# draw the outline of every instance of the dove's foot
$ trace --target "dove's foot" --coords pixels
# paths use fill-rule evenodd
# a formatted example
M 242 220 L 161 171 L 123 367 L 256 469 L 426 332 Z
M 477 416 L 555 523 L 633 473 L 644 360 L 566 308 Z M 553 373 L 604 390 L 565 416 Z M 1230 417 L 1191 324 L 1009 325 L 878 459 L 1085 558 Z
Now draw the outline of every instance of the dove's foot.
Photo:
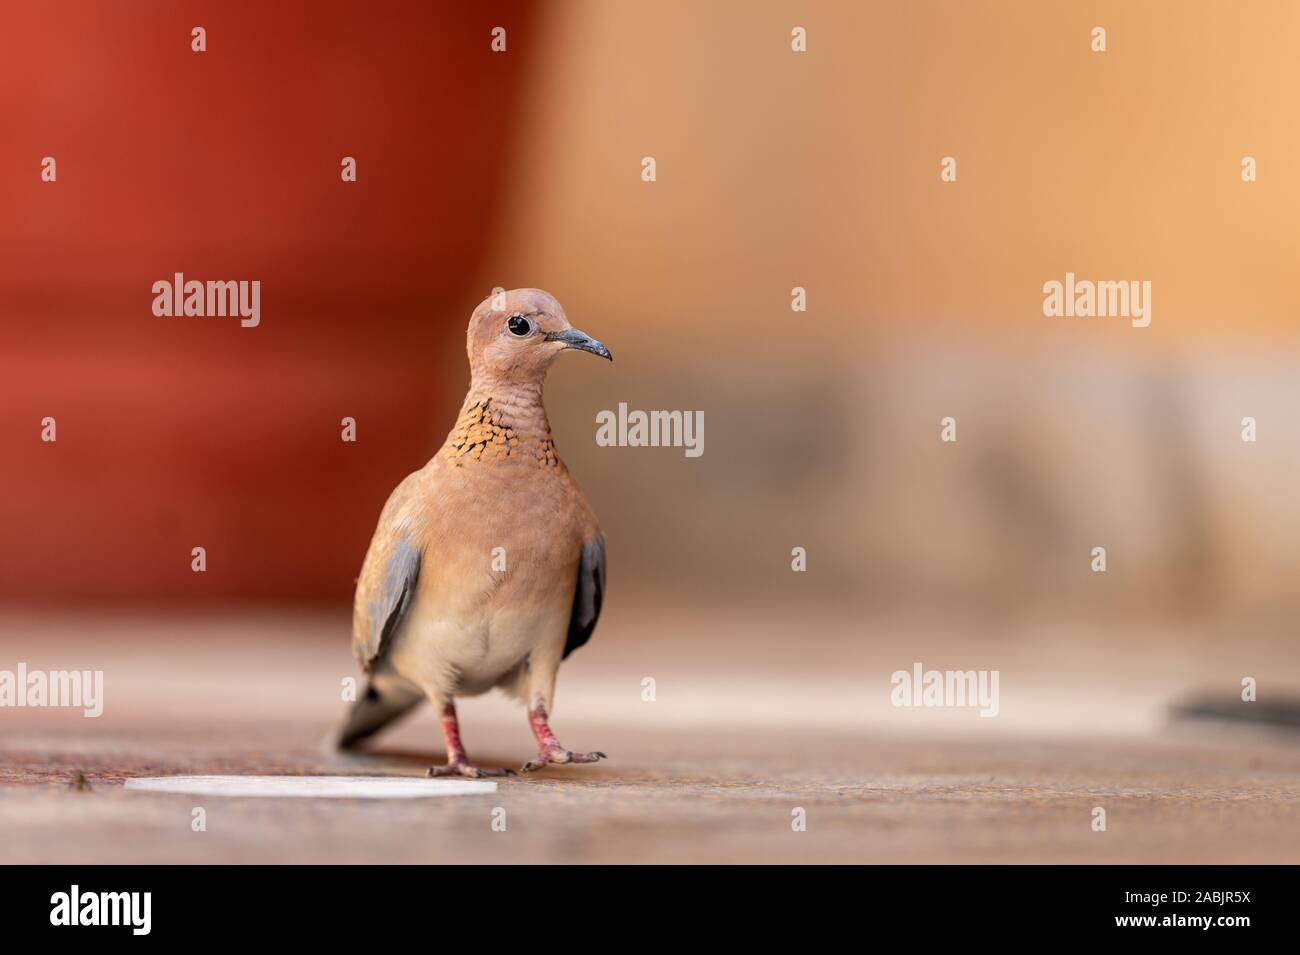
M 542 749 L 537 758 L 524 764 L 521 771 L 525 773 L 536 771 L 552 764 L 559 765 L 574 763 L 593 763 L 608 757 L 603 752 L 577 753 L 566 750 L 561 747 Z
M 430 767 L 427 771 L 427 776 L 433 778 L 437 777 L 460 776 L 471 778 L 500 777 L 515 775 L 513 770 L 505 768 L 482 768 L 462 760 L 455 760 L 445 765 Z
M 538 701 L 529 712 L 530 724 L 538 741 L 539 749 L 538 757 L 525 764 L 521 771 L 526 773 L 538 770 L 548 765 L 560 765 L 574 763 L 593 763 L 608 757 L 603 752 L 577 753 L 567 750 L 561 745 L 548 725 L 548 718 L 545 706 Z
M 487 769 L 479 767 L 469 762 L 465 749 L 461 742 L 454 703 L 449 702 L 444 705 L 440 718 L 447 747 L 448 761 L 446 765 L 430 767 L 427 772 L 428 778 L 458 776 L 472 778 L 497 777 L 515 775 L 511 769 Z

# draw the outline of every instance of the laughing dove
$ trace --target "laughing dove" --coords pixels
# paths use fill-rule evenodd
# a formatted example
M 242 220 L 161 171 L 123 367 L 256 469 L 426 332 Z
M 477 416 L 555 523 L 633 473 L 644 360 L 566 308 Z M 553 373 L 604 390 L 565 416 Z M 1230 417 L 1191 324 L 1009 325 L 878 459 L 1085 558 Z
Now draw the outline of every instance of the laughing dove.
M 579 349 L 611 360 L 607 347 L 571 326 L 557 300 L 541 290 L 519 288 L 481 302 L 470 318 L 466 340 L 472 380 L 455 426 L 436 456 L 397 486 L 384 507 L 358 579 L 354 608 L 353 648 L 370 684 L 352 709 L 337 741 L 341 747 L 353 746 L 427 698 L 439 713 L 448 753 L 448 765 L 429 769 L 429 775 L 500 776 L 509 770 L 485 770 L 470 763 L 461 742 L 454 700 L 500 687 L 524 701 L 540 752 L 523 767 L 525 772 L 551 764 L 596 762 L 604 753 L 574 753 L 563 748 L 548 725 L 558 668 L 562 660 L 589 640 L 600 612 L 605 582 L 605 547 L 595 516 L 557 452 L 543 404 L 542 389 L 547 370 L 563 350 Z

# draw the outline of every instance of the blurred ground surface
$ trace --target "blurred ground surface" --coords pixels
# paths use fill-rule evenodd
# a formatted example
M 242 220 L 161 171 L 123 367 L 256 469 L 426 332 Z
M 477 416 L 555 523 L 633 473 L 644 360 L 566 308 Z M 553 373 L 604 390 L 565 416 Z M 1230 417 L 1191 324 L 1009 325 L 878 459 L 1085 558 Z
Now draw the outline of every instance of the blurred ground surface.
M 191 616 L 5 614 L 0 617 L 0 668 L 103 668 L 106 712 L 97 720 L 66 710 L 0 709 L 0 862 L 1295 862 L 1300 860 L 1300 751 L 1293 736 L 1194 724 L 1169 727 L 1162 714 L 1169 699 L 1186 690 L 1220 687 L 1230 696 L 1241 675 L 1254 673 L 1265 691 L 1297 676 L 1269 641 L 1222 641 L 1148 629 L 1130 639 L 1122 667 L 1075 631 L 1066 638 L 1046 628 L 965 626 L 900 628 L 889 621 L 825 620 L 812 653 L 805 614 L 752 620 L 678 610 L 673 617 L 624 607 L 562 671 L 555 725 L 566 746 L 609 752 L 609 762 L 503 781 L 496 795 L 383 801 L 199 798 L 123 791 L 127 776 L 178 773 L 421 774 L 443 756 L 436 725 L 427 710 L 378 741 L 376 756 L 343 757 L 323 752 L 317 743 L 340 714 L 339 681 L 354 673 L 346 646 L 346 616 L 322 613 Z M 929 667 L 1000 668 L 1002 708 L 996 719 L 979 719 L 973 711 L 895 709 L 888 702 L 889 674 L 915 659 Z M 464 735 L 472 756 L 485 765 L 520 765 L 531 753 L 531 739 L 518 706 L 494 695 L 461 704 Z M 658 619 L 663 632 L 632 639 L 634 619 Z M 192 832 L 190 811 L 200 804 L 207 812 L 207 832 Z M 1107 809 L 1107 832 L 1092 832 L 1092 809 Z M 806 809 L 807 831 L 791 831 L 792 810 Z M 506 809 L 506 832 L 490 827 L 496 807 Z M 643 678 L 655 678 L 655 702 L 642 700 Z M 744 649 L 717 635 L 745 633 Z M 79 773 L 89 789 L 70 786 Z

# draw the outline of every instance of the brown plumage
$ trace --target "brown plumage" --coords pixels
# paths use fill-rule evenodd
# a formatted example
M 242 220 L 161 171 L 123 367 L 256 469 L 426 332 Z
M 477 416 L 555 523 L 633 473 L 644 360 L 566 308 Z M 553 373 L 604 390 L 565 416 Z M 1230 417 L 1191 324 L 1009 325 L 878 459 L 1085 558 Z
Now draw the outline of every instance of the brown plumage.
M 523 768 L 525 772 L 550 763 L 594 762 L 602 753 L 572 753 L 561 746 L 548 726 L 559 662 L 589 638 L 600 611 L 605 577 L 604 543 L 594 514 L 555 449 L 541 395 L 547 369 L 564 349 L 577 349 L 610 358 L 605 346 L 572 328 L 556 299 L 538 289 L 521 289 L 500 294 L 481 303 L 470 318 L 467 339 L 472 382 L 457 420 L 445 443 L 426 466 L 402 480 L 385 505 L 359 577 L 354 608 L 354 652 L 371 681 L 340 734 L 339 745 L 353 746 L 427 697 L 441 716 L 449 762 L 429 773 L 478 776 L 505 772 L 471 765 L 461 744 L 453 700 L 501 686 L 525 702 L 540 754 Z

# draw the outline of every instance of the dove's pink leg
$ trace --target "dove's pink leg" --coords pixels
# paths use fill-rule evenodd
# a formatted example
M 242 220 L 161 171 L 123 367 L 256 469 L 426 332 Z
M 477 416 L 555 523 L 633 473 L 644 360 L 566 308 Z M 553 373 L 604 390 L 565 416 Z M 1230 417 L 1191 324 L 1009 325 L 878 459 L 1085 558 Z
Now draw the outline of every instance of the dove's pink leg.
M 547 712 L 544 704 L 539 701 L 529 711 L 530 724 L 539 746 L 538 758 L 527 763 L 522 768 L 525 773 L 539 769 L 549 764 L 590 763 L 607 757 L 603 752 L 577 753 L 566 750 L 560 743 L 549 726 Z
M 460 738 L 458 721 L 454 703 L 450 702 L 443 707 L 440 718 L 447 749 L 448 761 L 445 766 L 430 767 L 427 774 L 431 777 L 458 775 L 474 778 L 489 776 L 500 776 L 513 775 L 513 771 L 508 769 L 484 769 L 470 763 Z

